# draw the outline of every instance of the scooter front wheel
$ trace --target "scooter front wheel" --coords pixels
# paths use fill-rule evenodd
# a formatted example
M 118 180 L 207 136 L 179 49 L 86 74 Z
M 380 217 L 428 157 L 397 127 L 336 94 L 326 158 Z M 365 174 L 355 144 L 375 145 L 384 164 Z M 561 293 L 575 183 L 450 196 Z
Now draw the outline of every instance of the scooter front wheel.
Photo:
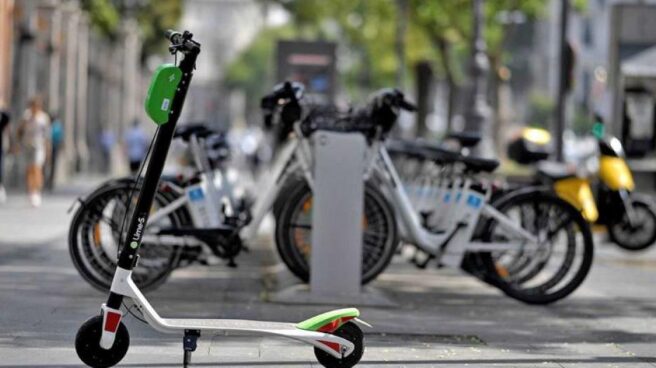
M 75 348 L 78 356 L 86 365 L 96 368 L 101 368 L 112 367 L 121 361 L 126 354 L 129 346 L 130 340 L 128 331 L 125 325 L 121 321 L 117 329 L 114 344 L 109 350 L 105 349 L 100 346 L 100 340 L 102 332 L 103 322 L 103 315 L 91 317 L 78 330 L 75 341 Z
M 354 323 L 348 322 L 335 331 L 333 334 L 352 342 L 355 346 L 354 351 L 349 355 L 341 359 L 336 358 L 322 350 L 318 348 L 315 348 L 315 355 L 320 364 L 327 368 L 350 368 L 358 364 L 364 352 L 364 336 L 362 330 Z
M 627 215 L 623 215 L 619 222 L 608 225 L 608 230 L 611 241 L 627 251 L 640 251 L 649 247 L 656 242 L 656 210 L 651 202 L 638 198 L 631 198 L 633 209 L 635 216 L 635 223 L 631 224 Z

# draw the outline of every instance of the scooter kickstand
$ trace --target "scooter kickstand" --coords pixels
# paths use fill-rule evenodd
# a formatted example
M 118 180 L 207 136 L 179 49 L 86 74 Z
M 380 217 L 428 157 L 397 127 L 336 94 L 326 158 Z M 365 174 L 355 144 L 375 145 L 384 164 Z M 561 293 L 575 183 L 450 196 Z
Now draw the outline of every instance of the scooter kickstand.
M 196 351 L 197 345 L 197 340 L 200 336 L 200 330 L 185 330 L 183 341 L 183 367 L 187 368 L 191 361 L 192 352 Z

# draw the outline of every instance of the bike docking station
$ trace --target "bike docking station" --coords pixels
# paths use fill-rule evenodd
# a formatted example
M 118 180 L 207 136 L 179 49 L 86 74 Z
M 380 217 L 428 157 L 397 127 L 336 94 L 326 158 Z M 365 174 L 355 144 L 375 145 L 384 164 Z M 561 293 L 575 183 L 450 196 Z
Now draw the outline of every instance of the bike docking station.
M 313 194 L 312 213 L 312 249 L 310 259 L 310 285 L 294 285 L 272 294 L 268 299 L 274 303 L 293 304 L 339 305 L 344 304 L 365 306 L 396 307 L 397 303 L 376 288 L 362 286 L 361 277 L 363 232 L 364 182 L 365 158 L 367 143 L 362 133 L 349 133 L 320 130 L 313 135 L 313 180 L 311 186 Z

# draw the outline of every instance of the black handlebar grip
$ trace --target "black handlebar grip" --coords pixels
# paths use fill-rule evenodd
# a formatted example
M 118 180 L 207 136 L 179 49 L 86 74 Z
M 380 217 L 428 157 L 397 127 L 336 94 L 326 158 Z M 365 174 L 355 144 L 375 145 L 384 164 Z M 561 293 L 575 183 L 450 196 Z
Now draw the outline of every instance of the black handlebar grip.
M 400 102 L 399 107 L 401 108 L 407 111 L 408 111 L 412 112 L 417 110 L 417 106 L 414 104 L 404 99 Z

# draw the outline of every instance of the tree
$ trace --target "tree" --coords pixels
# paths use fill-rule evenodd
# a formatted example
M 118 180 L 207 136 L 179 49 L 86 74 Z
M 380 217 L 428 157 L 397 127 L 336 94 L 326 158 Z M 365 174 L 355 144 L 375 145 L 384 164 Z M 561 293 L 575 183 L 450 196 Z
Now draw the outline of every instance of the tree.
M 139 9 L 136 16 L 138 20 L 142 34 L 143 42 L 142 59 L 149 55 L 160 52 L 169 43 L 163 36 L 167 30 L 176 28 L 183 12 L 183 5 L 182 0 L 146 0 L 145 5 Z
M 116 39 L 120 31 L 121 21 L 124 17 L 134 16 L 138 21 L 142 36 L 142 60 L 149 55 L 161 51 L 166 44 L 166 40 L 162 36 L 167 29 L 175 28 L 182 14 L 182 0 L 147 0 L 133 1 L 131 6 L 127 6 L 126 0 L 82 0 L 81 5 L 88 14 L 92 27 L 102 35 L 111 40 Z
M 342 70 L 342 83 L 351 97 L 360 96 L 361 92 L 384 86 L 394 85 L 399 63 L 395 53 L 397 5 L 395 0 L 261 0 L 283 6 L 292 16 L 292 30 L 290 37 L 336 40 L 345 45 L 346 66 Z M 405 50 L 408 69 L 419 63 L 433 65 L 437 75 L 442 77 L 449 86 L 448 117 L 450 122 L 453 113 L 458 92 L 467 80 L 468 72 L 466 67 L 469 57 L 470 40 L 472 31 L 472 11 L 471 0 L 428 1 L 424 0 L 408 0 L 409 14 Z M 514 23 L 500 21 L 501 12 L 515 12 L 522 15 L 528 23 L 544 16 L 547 2 L 540 0 L 485 0 L 485 35 L 491 70 L 490 95 L 493 109 L 498 116 L 498 90 L 503 80 L 498 74 L 512 59 L 513 55 L 507 52 L 507 39 L 516 27 Z M 587 0 L 573 0 L 576 8 L 581 9 Z M 265 38 L 269 30 L 264 30 L 261 37 Z
M 227 88 L 243 90 L 246 96 L 246 111 L 258 111 L 259 103 L 259 99 L 270 90 L 274 82 L 273 67 L 276 41 L 281 38 L 291 38 L 296 36 L 296 31 L 291 26 L 279 27 L 281 28 L 268 29 L 260 33 L 249 47 L 241 53 L 237 59 L 229 65 L 225 74 L 224 83 Z

